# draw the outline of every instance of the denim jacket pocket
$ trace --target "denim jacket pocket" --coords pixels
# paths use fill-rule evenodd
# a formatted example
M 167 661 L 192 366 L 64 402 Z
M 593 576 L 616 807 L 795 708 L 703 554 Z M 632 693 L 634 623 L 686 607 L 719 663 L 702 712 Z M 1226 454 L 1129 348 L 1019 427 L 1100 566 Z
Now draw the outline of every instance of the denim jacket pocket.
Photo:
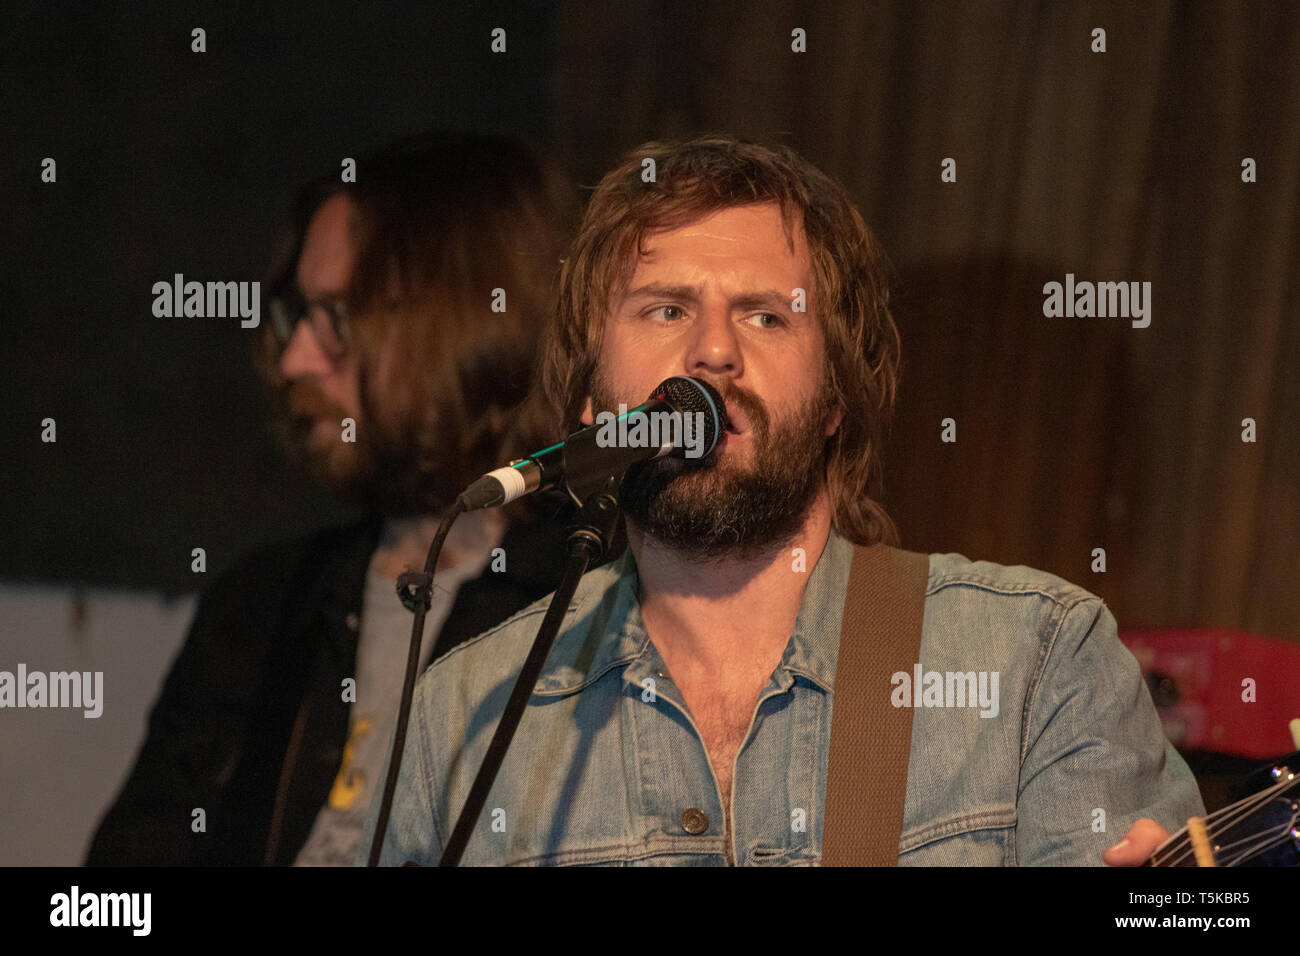
M 751 866 L 811 866 L 820 865 L 821 853 L 808 847 L 788 848 L 759 845 L 751 846 L 744 864 Z
M 900 865 L 919 866 L 974 865 L 1001 866 L 1012 864 L 1017 813 L 1015 805 L 1004 805 L 978 811 L 960 813 L 939 821 L 908 829 L 900 837 Z

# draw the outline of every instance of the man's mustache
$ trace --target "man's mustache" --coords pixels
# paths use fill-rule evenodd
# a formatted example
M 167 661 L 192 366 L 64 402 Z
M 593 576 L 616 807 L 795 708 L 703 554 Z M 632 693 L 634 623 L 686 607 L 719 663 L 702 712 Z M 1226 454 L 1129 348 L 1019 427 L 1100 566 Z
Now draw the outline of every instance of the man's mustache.
M 770 417 L 766 407 L 757 396 L 730 381 L 721 382 L 709 382 L 719 393 L 728 409 L 739 407 L 744 414 L 751 428 L 760 440 L 770 432 Z

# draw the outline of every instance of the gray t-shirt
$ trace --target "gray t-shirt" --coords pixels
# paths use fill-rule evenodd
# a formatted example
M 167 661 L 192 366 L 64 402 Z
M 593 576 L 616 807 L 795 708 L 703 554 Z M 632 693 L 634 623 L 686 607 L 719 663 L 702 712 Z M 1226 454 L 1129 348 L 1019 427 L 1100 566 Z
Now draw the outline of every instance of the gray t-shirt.
M 395 580 L 378 573 L 373 559 L 367 575 L 357 654 L 355 700 L 350 706 L 348 739 L 339 771 L 325 806 L 320 810 L 306 843 L 295 860 L 295 866 L 352 866 L 356 861 L 365 817 L 371 801 L 382 788 L 382 777 L 390 754 L 412 626 L 412 613 L 403 606 L 395 591 Z M 481 576 L 499 539 L 476 551 L 474 560 L 437 572 L 431 606 L 426 616 L 421 651 L 421 671 L 427 665 L 438 634 L 450 611 L 461 583 Z

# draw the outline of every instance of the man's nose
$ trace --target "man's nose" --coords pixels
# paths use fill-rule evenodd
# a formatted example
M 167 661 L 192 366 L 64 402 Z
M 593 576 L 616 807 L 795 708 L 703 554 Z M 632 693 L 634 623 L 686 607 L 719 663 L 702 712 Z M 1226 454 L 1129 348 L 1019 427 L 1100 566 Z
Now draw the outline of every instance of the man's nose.
M 739 376 L 743 371 L 743 357 L 729 309 L 722 302 L 705 306 L 702 310 L 691 339 L 686 360 L 686 371 L 688 375 L 707 372 L 717 375 Z
M 292 335 L 280 357 L 280 369 L 283 376 L 289 380 L 310 376 L 323 376 L 329 374 L 333 367 L 332 363 L 319 344 L 307 321 L 300 320 L 296 324 Z

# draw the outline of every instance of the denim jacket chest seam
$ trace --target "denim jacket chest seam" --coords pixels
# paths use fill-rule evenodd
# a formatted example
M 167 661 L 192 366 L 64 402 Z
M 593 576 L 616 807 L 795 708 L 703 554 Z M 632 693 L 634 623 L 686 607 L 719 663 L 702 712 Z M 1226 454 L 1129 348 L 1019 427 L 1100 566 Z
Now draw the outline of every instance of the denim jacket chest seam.
M 996 829 L 1009 829 L 1014 840 L 1014 828 L 1017 822 L 1017 814 L 1014 807 L 1000 809 L 970 812 L 912 829 L 900 836 L 900 854 L 914 851 L 936 841 L 981 830 Z

